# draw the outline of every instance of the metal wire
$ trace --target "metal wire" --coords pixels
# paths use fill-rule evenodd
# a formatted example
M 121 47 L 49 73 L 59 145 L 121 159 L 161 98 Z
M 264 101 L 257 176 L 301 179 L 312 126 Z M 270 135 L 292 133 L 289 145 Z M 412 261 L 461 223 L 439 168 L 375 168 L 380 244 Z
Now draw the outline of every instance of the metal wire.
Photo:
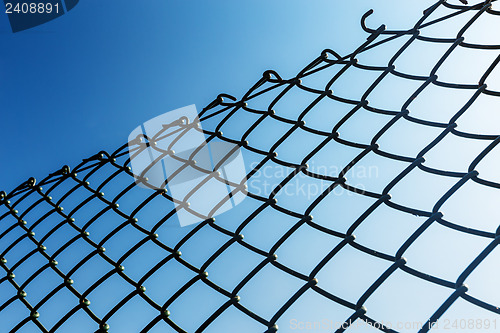
M 260 203 L 260 207 L 241 220 L 235 231 L 224 229 L 212 216 L 199 216 L 205 220 L 170 246 L 160 240 L 155 232 L 176 215 L 173 208 L 150 228 L 143 227 L 136 217 L 154 198 L 184 204 L 163 190 L 155 190 L 135 207 L 120 208 L 116 203 L 135 186 L 126 144 L 110 154 L 103 151 L 85 160 L 71 170 L 66 166 L 37 183 L 33 177 L 9 193 L 1 192 L 0 197 L 6 212 L 0 216 L 3 231 L 0 235 L 0 240 L 17 232 L 21 235 L 0 251 L 0 266 L 5 273 L 0 276 L 0 284 L 10 284 L 18 293 L 0 305 L 0 313 L 13 303 L 21 303 L 31 313 L 10 331 L 21 332 L 32 322 L 41 332 L 55 332 L 78 311 L 82 310 L 95 322 L 97 332 L 107 332 L 110 328 L 107 323 L 116 312 L 137 295 L 157 312 L 157 316 L 142 331 L 147 332 L 160 322 L 166 323 L 178 332 L 186 332 L 170 316 L 169 306 L 199 280 L 228 300 L 208 317 L 196 331 L 204 331 L 226 310 L 232 307 L 266 327 L 268 332 L 278 331 L 277 321 L 308 289 L 352 311 L 338 332 L 342 332 L 358 319 L 370 323 L 383 332 L 396 332 L 373 319 L 364 305 L 374 292 L 395 272 L 401 271 L 451 291 L 451 296 L 437 309 L 420 331 L 426 333 L 458 298 L 496 314 L 500 314 L 498 305 L 490 304 L 469 294 L 464 281 L 500 243 L 500 227 L 495 233 L 471 228 L 445 220 L 441 208 L 462 186 L 471 182 L 493 189 L 500 189 L 500 184 L 480 177 L 476 167 L 500 142 L 500 136 L 469 133 L 457 130 L 457 121 L 481 94 L 500 98 L 500 91 L 489 90 L 485 82 L 500 61 L 499 54 L 475 85 L 440 81 L 436 73 L 448 57 L 458 48 L 499 50 L 500 45 L 471 44 L 464 41 L 464 33 L 482 15 L 500 15 L 488 1 L 469 6 L 453 5 L 441 0 L 426 10 L 411 30 L 391 31 L 382 26 L 373 30 L 364 23 L 372 10 L 363 16 L 361 25 L 369 35 L 366 42 L 352 53 L 343 57 L 328 49 L 291 79 L 283 79 L 274 71 L 266 71 L 261 79 L 239 100 L 229 95 L 221 94 L 200 113 L 201 123 L 223 116 L 214 130 L 203 129 L 209 140 L 224 140 L 260 156 L 260 162 L 246 175 L 248 181 L 269 161 L 293 169 L 268 196 L 257 195 L 244 187 L 245 179 L 239 184 L 231 184 L 235 192 L 242 191 L 252 200 Z M 470 235 L 474 235 L 492 241 L 477 257 L 472 260 L 456 281 L 450 281 L 416 270 L 408 265 L 403 253 L 434 223 Z M 390 267 L 374 282 L 355 303 L 334 295 L 318 286 L 317 274 L 343 247 L 351 247 L 366 254 L 391 263 Z M 426 217 L 426 221 L 410 236 L 394 255 L 379 252 L 356 242 L 354 232 L 381 205 L 406 213 Z M 264 318 L 240 303 L 238 293 L 266 265 L 272 265 L 283 272 L 303 281 L 303 285 L 281 307 L 271 318 Z M 315 267 L 308 276 L 278 262 L 275 251 L 303 224 L 342 240 Z M 313 209 L 337 187 L 375 199 L 375 203 L 356 219 L 345 233 L 327 228 L 316 223 L 310 215 Z M 393 202 L 390 193 L 393 188 L 413 171 L 418 169 L 426 173 L 457 180 L 455 184 L 437 201 L 431 211 L 420 210 Z M 472 98 L 446 124 L 409 116 L 408 105 L 431 85 L 452 89 L 465 89 L 473 92 Z M 211 263 L 235 242 L 262 257 L 261 262 L 232 290 L 226 290 L 212 281 L 206 272 Z M 446 137 L 451 135 L 471 140 L 484 140 L 489 145 L 478 155 L 464 172 L 435 169 L 425 165 L 425 155 Z M 405 156 L 383 151 L 376 141 L 401 119 L 441 130 L 440 134 L 415 156 Z M 378 193 L 362 190 L 349 184 L 348 173 L 369 152 L 388 159 L 405 162 L 409 165 Z M 271 208 L 282 214 L 295 218 L 297 222 L 267 251 L 247 243 L 241 235 L 243 228 L 266 208 Z M 416 40 L 447 45 L 448 49 L 427 76 L 418 76 L 396 71 L 394 61 Z M 275 197 L 286 184 L 299 174 L 330 181 L 329 188 L 316 196 L 305 212 L 298 212 L 282 207 Z M 162 304 L 157 303 L 145 292 L 144 282 L 164 265 L 173 260 L 197 274 Z M 380 109 L 370 105 L 367 98 L 387 75 L 422 83 L 398 111 Z M 330 177 L 308 170 L 307 162 L 331 141 L 362 151 L 345 166 L 337 177 Z M 361 109 L 392 117 L 367 145 L 341 138 L 338 129 Z M 185 261 L 179 249 L 205 226 L 228 236 L 229 240 L 217 250 L 201 266 Z M 133 292 L 122 299 L 103 317 L 96 316 L 86 296 L 112 276 L 117 276 L 134 288 Z M 335 96 L 331 87 L 350 68 L 379 73 L 378 77 L 358 101 Z M 329 132 L 310 127 L 303 121 L 307 114 L 315 112 L 315 107 L 322 99 L 329 99 L 351 106 L 351 110 Z M 277 156 L 276 149 L 299 128 L 322 139 L 300 163 L 291 163 Z M 165 257 L 138 280 L 127 275 L 122 263 L 140 248 L 151 244 L 165 251 Z M 261 122 L 270 118 L 292 126 L 268 151 L 257 148 L 246 140 Z M 46 328 L 38 310 L 61 290 L 68 290 L 79 303 L 50 328 Z M 273 111 L 273 107 L 295 87 L 315 96 L 315 100 L 295 119 L 288 119 Z M 73 274 L 95 256 L 109 263 L 114 268 L 85 290 L 77 290 L 73 285 Z M 359 63 L 356 57 L 366 51 L 404 36 L 409 38 L 384 67 L 376 67 Z M 116 261 L 108 256 L 103 245 L 125 227 L 133 227 L 143 237 Z M 421 29 L 469 12 L 476 13 L 458 32 L 455 38 L 437 38 L 420 35 Z M 56 273 L 59 279 L 56 287 L 35 304 L 31 303 L 24 289 L 38 276 L 48 270 Z M 93 249 L 70 270 L 60 269 L 56 257 L 80 239 Z M 246 112 L 258 115 L 258 119 L 238 138 L 229 138 L 220 129 L 236 114 Z M 107 212 L 122 218 L 124 222 L 114 228 L 100 241 L 94 240 L 87 229 Z M 302 79 L 332 66 L 342 67 L 321 91 L 302 84 Z M 16 281 L 16 268 L 34 256 L 43 256 L 45 263 L 21 284 Z M 102 188 L 122 175 L 129 177 L 131 182 L 111 199 L 101 193 Z M 87 221 L 77 221 L 73 216 L 92 201 L 99 201 L 105 206 Z M 277 90 L 281 91 L 265 111 L 252 108 L 246 104 L 255 98 Z M 46 248 L 44 241 L 64 227 L 74 230 L 59 248 Z M 61 222 L 52 226 L 44 237 L 38 239 L 33 230 L 52 216 L 59 217 Z M 24 239 L 34 244 L 34 250 L 24 252 L 16 262 L 6 260 Z M 63 211 L 63 201 L 79 190 L 85 193 L 77 206 L 68 212 Z M 92 175 L 105 169 L 111 174 L 95 188 L 87 181 Z M 446 7 L 454 13 L 430 21 L 426 20 L 440 7 Z M 162 140 L 161 132 L 144 144 L 136 142 L 138 152 L 153 146 L 148 142 Z M 25 220 L 29 212 L 44 206 L 46 213 L 33 220 Z M 70 189 L 56 200 L 49 195 L 65 185 Z M 188 165 L 192 159 L 177 158 Z M 218 177 L 208 170 L 207 177 Z

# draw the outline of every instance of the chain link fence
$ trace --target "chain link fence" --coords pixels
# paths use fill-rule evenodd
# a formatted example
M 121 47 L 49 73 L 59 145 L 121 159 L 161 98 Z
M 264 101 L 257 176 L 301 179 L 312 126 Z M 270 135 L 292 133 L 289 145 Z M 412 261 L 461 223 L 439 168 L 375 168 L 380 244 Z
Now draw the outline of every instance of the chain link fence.
M 222 93 L 199 114 L 207 142 L 223 141 L 237 145 L 244 152 L 247 174 L 241 182 L 228 184 L 231 191 L 220 203 L 219 207 L 240 191 L 246 195 L 245 201 L 220 217 L 210 214 L 200 217 L 204 221 L 191 227 L 176 227 L 176 205 L 195 215 L 185 199 L 172 197 L 167 189 L 145 189 L 137 186 L 128 157 L 163 140 L 162 135 L 133 143 L 130 156 L 127 143 L 112 153 L 100 152 L 71 169 L 67 166 L 37 182 L 33 177 L 9 193 L 1 192 L 0 233 L 0 326 L 2 332 L 173 332 L 276 332 L 305 328 L 298 316 L 309 308 L 335 306 L 329 313 L 344 316 L 337 325 L 322 322 L 326 328 L 336 332 L 351 331 L 364 322 L 371 329 L 386 332 L 432 330 L 445 313 L 458 304 L 491 317 L 491 328 L 499 312 L 500 298 L 479 297 L 465 283 L 489 261 L 500 240 L 497 215 L 491 214 L 481 217 L 481 203 L 496 195 L 499 188 L 497 146 L 500 140 L 494 117 L 484 132 L 462 130 L 480 117 L 473 109 L 479 102 L 481 111 L 497 109 L 500 90 L 488 84 L 500 61 L 500 45 L 470 42 L 464 36 L 483 16 L 498 20 L 499 11 L 493 9 L 491 0 L 469 5 L 450 4 L 442 0 L 427 9 L 411 30 L 370 29 L 365 22 L 372 12 L 364 14 L 361 25 L 370 37 L 347 57 L 328 49 L 291 79 L 283 79 L 275 71 L 268 71 L 240 100 Z M 425 317 L 419 328 L 398 327 L 381 316 L 380 310 L 395 303 L 383 296 L 386 285 L 412 290 L 411 284 L 391 282 L 396 277 L 425 284 L 421 292 L 430 299 L 411 311 Z M 484 67 L 474 82 L 446 81 L 439 72 L 460 49 L 469 52 L 488 52 L 491 62 L 474 55 L 474 63 Z M 423 247 L 444 244 L 455 235 L 462 237 L 455 253 L 467 263 L 458 265 L 452 256 L 441 258 L 438 250 L 422 260 L 423 265 L 406 255 L 420 239 L 439 226 L 441 231 L 431 240 L 427 239 Z M 440 54 L 425 73 L 408 73 L 394 65 L 418 43 L 439 46 Z M 356 185 L 353 171 L 368 158 L 376 158 L 378 190 L 365 183 Z M 373 216 L 382 212 L 382 221 L 397 223 L 408 217 L 416 219 L 411 230 L 377 224 L 364 239 L 357 235 Z M 360 60 L 367 54 L 366 62 L 377 58 L 369 53 L 400 41 L 384 65 L 371 65 Z M 445 276 L 421 268 L 434 257 L 440 257 L 439 265 L 453 264 Z M 498 292 L 494 268 L 479 275 L 491 296 Z M 395 249 L 386 251 L 370 243 L 381 232 Z M 436 38 L 424 32 L 448 21 L 454 29 L 453 37 L 440 27 Z M 433 202 L 423 209 L 401 198 L 417 195 Z M 286 190 L 295 182 L 323 184 L 300 192 Z M 466 59 L 451 63 L 451 73 L 466 71 L 471 64 Z M 371 97 L 382 87 L 381 101 L 399 105 L 395 108 L 381 108 Z M 413 84 L 413 90 L 405 93 L 401 85 L 384 86 L 390 78 Z M 413 113 L 413 106 L 423 101 L 430 101 L 423 114 Z M 361 115 L 361 121 L 355 131 L 342 131 Z M 450 168 L 434 167 L 434 152 Z M 327 284 L 332 279 L 344 286 L 335 293 Z M 357 98 L 348 98 L 340 92 L 353 93 L 355 88 L 363 90 Z M 205 170 L 207 179 L 222 181 L 213 170 Z M 406 192 L 397 189 L 414 176 L 415 180 Z M 342 134 L 359 133 L 363 138 L 355 142 Z M 278 253 L 290 242 L 295 245 L 283 257 Z M 462 140 L 460 144 L 445 145 L 445 152 L 439 150 L 447 140 Z M 321 166 L 340 166 L 332 172 L 321 172 Z M 344 77 L 354 77 L 347 89 L 341 82 Z M 348 292 L 355 286 L 364 286 L 359 294 Z M 254 179 L 270 181 L 267 190 Z M 439 89 L 432 100 L 425 95 L 433 89 Z M 451 165 L 457 154 L 466 162 Z M 419 66 L 426 62 L 426 56 L 417 54 Z M 182 162 L 192 165 L 196 152 Z M 409 133 L 401 124 L 419 128 Z M 333 274 L 321 277 L 330 264 Z M 445 108 L 447 103 L 462 103 L 457 107 Z M 443 186 L 444 192 L 433 189 L 436 183 Z M 359 273 L 345 274 L 356 266 Z M 432 133 L 424 139 L 417 133 Z M 323 215 L 314 212 L 323 205 Z M 412 303 L 402 296 L 401 304 Z M 379 267 L 364 264 L 377 261 Z M 255 232 L 255 241 L 246 236 Z M 293 318 L 282 326 L 283 318 Z M 482 31 L 490 37 L 495 31 Z M 464 217 L 458 221 L 447 216 Z M 300 233 L 300 241 L 291 242 Z M 448 205 L 457 197 L 458 204 Z M 380 176 L 393 173 L 389 179 Z

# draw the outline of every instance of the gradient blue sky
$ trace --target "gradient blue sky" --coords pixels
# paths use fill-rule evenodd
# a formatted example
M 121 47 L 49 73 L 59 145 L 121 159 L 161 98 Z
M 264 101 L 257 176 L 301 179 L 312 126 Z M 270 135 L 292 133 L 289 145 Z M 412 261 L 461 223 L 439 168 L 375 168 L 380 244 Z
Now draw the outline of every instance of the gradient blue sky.
M 187 105 L 196 104 L 199 110 L 221 92 L 240 96 L 268 69 L 275 69 L 284 77 L 292 76 L 325 48 L 331 48 L 342 54 L 352 51 L 367 37 L 358 25 L 361 15 L 373 5 L 368 0 L 346 1 L 317 0 L 311 1 L 186 1 L 156 0 L 148 1 L 86 0 L 80 2 L 74 10 L 46 24 L 15 34 L 11 33 L 6 14 L 0 15 L 0 101 L 0 130 L 3 140 L 0 150 L 0 188 L 8 191 L 31 176 L 41 178 L 65 164 L 72 165 L 102 149 L 111 150 L 126 141 L 128 135 L 136 126 L 160 114 Z M 376 5 L 377 11 L 371 19 L 375 26 L 385 22 L 399 27 L 415 21 L 429 1 L 411 1 L 399 2 L 392 0 Z

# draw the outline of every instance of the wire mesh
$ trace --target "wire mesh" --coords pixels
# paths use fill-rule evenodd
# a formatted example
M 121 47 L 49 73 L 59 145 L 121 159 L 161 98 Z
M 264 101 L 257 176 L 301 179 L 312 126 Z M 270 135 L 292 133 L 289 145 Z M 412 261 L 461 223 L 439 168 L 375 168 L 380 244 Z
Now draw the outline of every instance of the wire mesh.
M 457 123 L 481 96 L 500 97 L 500 92 L 487 87 L 488 79 L 500 61 L 499 45 L 468 43 L 463 35 L 483 15 L 498 16 L 490 0 L 469 6 L 450 4 L 442 0 L 427 9 L 412 29 L 401 31 L 369 28 L 365 22 L 372 10 L 363 16 L 361 24 L 370 37 L 352 53 L 344 57 L 328 49 L 291 79 L 283 79 L 270 69 L 240 100 L 222 93 L 199 114 L 207 142 L 220 140 L 236 144 L 256 158 L 245 179 L 238 184 L 231 184 L 233 193 L 240 191 L 256 206 L 230 228 L 219 224 L 213 216 L 201 216 L 204 221 L 183 233 L 170 231 L 171 236 L 163 238 L 159 230 L 175 218 L 174 202 L 194 214 L 181 198 L 173 198 L 165 189 L 138 193 L 126 144 L 110 154 L 102 151 L 71 169 L 67 166 L 38 182 L 31 178 L 9 193 L 1 192 L 2 214 L 0 218 L 0 265 L 4 272 L 0 278 L 0 286 L 9 286 L 13 293 L 0 299 L 0 314 L 18 304 L 27 316 L 7 328 L 7 321 L 0 322 L 1 330 L 13 332 L 46 332 L 67 331 L 64 325 L 74 317 L 89 319 L 97 332 L 114 331 L 108 324 L 120 309 L 138 298 L 156 314 L 140 330 L 146 332 L 165 325 L 178 332 L 192 331 L 175 321 L 170 309 L 177 299 L 190 292 L 196 283 L 202 283 L 223 298 L 222 305 L 207 315 L 193 331 L 201 332 L 209 329 L 224 312 L 236 310 L 249 320 L 258 324 L 256 331 L 276 332 L 280 317 L 310 291 L 350 312 L 336 332 L 343 332 L 360 320 L 383 332 L 397 332 L 378 318 L 372 317 L 367 302 L 393 276 L 402 272 L 445 290 L 448 294 L 418 331 L 427 332 L 456 301 L 462 300 L 495 315 L 500 313 L 499 304 L 493 304 L 469 294 L 465 281 L 495 249 L 500 239 L 500 229 L 482 228 L 476 220 L 464 225 L 446 219 L 441 208 L 462 189 L 471 183 L 497 191 L 500 183 L 480 176 L 478 166 L 493 153 L 500 140 L 500 135 L 468 132 L 457 129 Z M 428 230 L 436 224 L 469 237 L 478 237 L 487 243 L 453 281 L 413 268 L 403 255 Z M 354 302 L 334 294 L 321 286 L 320 271 L 346 247 L 388 263 L 387 267 Z M 407 214 L 425 218 L 394 253 L 384 253 L 356 241 L 355 233 L 370 216 L 384 207 Z M 298 287 L 269 318 L 245 304 L 239 295 L 244 287 L 269 265 L 300 282 Z M 276 254 L 280 247 L 304 225 L 338 240 L 319 261 L 310 262 L 312 269 L 306 274 L 281 262 Z M 418 171 L 449 180 L 452 185 L 434 202 L 431 210 L 420 209 L 393 201 L 390 192 Z M 374 200 L 362 213 L 350 219 L 345 231 L 318 223 L 312 213 L 316 207 L 333 196 L 333 190 L 338 189 Z M 460 48 L 468 50 L 492 50 L 496 55 L 475 83 L 450 82 L 439 79 L 437 73 L 451 55 Z M 236 243 L 260 257 L 253 268 L 240 279 L 234 288 L 228 289 L 214 282 L 207 273 L 215 261 Z M 403 163 L 404 167 L 378 191 L 370 191 L 351 184 L 349 172 L 369 154 Z M 432 87 L 443 88 L 451 93 L 470 92 L 470 97 L 442 122 L 412 115 L 408 108 Z M 464 170 L 439 169 L 426 165 L 426 157 L 449 137 L 484 143 L 484 148 L 471 159 Z M 434 129 L 438 133 L 413 155 L 398 154 L 382 149 L 379 140 L 403 121 Z M 243 237 L 243 230 L 267 209 L 293 221 L 268 250 L 254 245 Z M 395 64 L 404 51 L 419 42 L 442 45 L 445 50 L 426 75 L 409 74 L 396 69 Z M 377 108 L 367 100 L 385 79 L 391 76 L 416 83 L 417 88 L 407 96 L 397 110 Z M 305 210 L 285 208 L 277 199 L 286 186 L 299 176 L 323 181 L 329 185 L 308 199 Z M 154 297 L 145 287 L 149 279 L 165 266 L 175 261 L 192 274 L 180 283 L 168 298 Z M 341 129 L 361 111 L 386 116 L 387 121 L 365 142 L 357 142 L 341 137 Z M 353 155 L 335 176 L 320 173 L 311 168 L 311 161 L 332 141 L 352 151 Z M 219 246 L 210 251 L 203 262 L 193 263 L 184 257 L 180 249 L 207 229 L 227 237 Z M 95 302 L 90 303 L 89 295 L 112 278 L 117 278 L 130 288 L 125 297 L 111 300 L 112 307 L 99 316 L 94 310 Z M 375 78 L 356 100 L 336 95 L 335 86 L 352 68 L 373 74 Z M 253 193 L 251 187 L 245 186 L 268 162 L 288 169 L 267 194 Z M 306 153 L 294 162 L 276 153 L 298 130 L 317 139 L 317 145 L 304 141 Z M 383 66 L 366 65 L 357 60 L 362 54 L 396 40 L 402 40 L 403 44 Z M 319 126 L 312 126 L 304 120 L 316 111 L 318 104 L 326 100 L 342 104 L 346 110 L 334 121 L 320 117 Z M 429 37 L 422 33 L 423 29 L 467 14 L 471 14 L 453 37 Z M 312 99 L 292 117 L 275 111 L 275 106 L 298 89 Z M 50 323 L 44 322 L 43 308 L 64 291 L 74 303 Z M 264 149 L 249 139 L 261 124 L 269 120 L 276 124 L 274 141 Z M 35 280 L 50 271 L 52 285 L 33 302 L 26 291 Z M 77 285 L 77 272 L 98 271 L 93 260 L 104 262 L 108 268 L 96 276 L 96 281 L 84 287 Z M 143 261 L 150 260 L 154 263 L 140 274 L 129 274 L 124 263 L 140 251 Z M 247 130 L 221 131 L 240 115 L 254 115 L 254 120 L 244 122 Z M 327 83 L 320 88 L 314 88 L 304 83 L 307 77 L 327 72 Z M 109 229 L 102 236 L 88 231 L 94 226 L 110 219 L 118 223 L 108 223 Z M 152 146 L 149 142 L 163 140 L 160 134 L 143 142 L 136 142 L 136 153 Z M 124 247 L 118 256 L 109 255 L 105 248 L 114 241 Z M 151 217 L 145 222 L 138 218 L 149 206 L 157 211 L 157 220 Z M 271 95 L 264 108 L 252 107 L 252 100 Z M 27 262 L 32 272 L 20 280 L 16 274 Z M 147 259 L 144 249 L 153 246 L 160 255 Z M 451 13 L 432 19 L 432 14 L 444 7 Z M 340 212 L 332 208 L 329 213 L 333 220 Z M 396 98 L 397 91 L 389 91 L 387 99 Z M 179 159 L 187 165 L 192 163 L 194 154 L 188 159 Z M 209 179 L 218 177 L 210 170 L 205 170 Z M 331 163 L 336 163 L 337 155 L 327 155 Z M 225 331 L 239 330 L 227 325 Z M 294 140 L 297 151 L 302 144 Z M 327 70 L 336 68 L 332 76 Z M 219 205 L 230 199 L 229 194 Z M 283 131 L 279 124 L 287 126 Z

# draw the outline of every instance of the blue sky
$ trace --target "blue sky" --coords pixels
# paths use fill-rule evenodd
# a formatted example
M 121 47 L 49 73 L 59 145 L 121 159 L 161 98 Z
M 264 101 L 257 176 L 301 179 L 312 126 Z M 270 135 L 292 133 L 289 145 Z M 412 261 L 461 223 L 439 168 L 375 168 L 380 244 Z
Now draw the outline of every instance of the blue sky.
M 292 76 L 325 48 L 331 48 L 342 54 L 352 51 L 367 36 L 359 27 L 359 18 L 372 5 L 367 1 L 263 1 L 164 1 L 134 2 L 89 0 L 80 2 L 74 10 L 50 22 L 32 29 L 14 34 L 10 32 L 6 15 L 0 15 L 0 40 L 2 47 L 0 58 L 0 97 L 2 101 L 0 130 L 6 141 L 0 148 L 0 188 L 8 191 L 31 176 L 39 178 L 65 164 L 72 165 L 102 149 L 111 150 L 124 142 L 132 129 L 157 115 L 187 105 L 196 104 L 200 110 L 222 91 L 239 97 L 268 69 L 275 69 L 284 77 Z M 377 26 L 387 18 L 390 6 L 405 15 L 389 17 L 395 24 L 413 22 L 424 6 L 413 1 L 401 4 L 389 0 L 374 14 L 373 21 Z

